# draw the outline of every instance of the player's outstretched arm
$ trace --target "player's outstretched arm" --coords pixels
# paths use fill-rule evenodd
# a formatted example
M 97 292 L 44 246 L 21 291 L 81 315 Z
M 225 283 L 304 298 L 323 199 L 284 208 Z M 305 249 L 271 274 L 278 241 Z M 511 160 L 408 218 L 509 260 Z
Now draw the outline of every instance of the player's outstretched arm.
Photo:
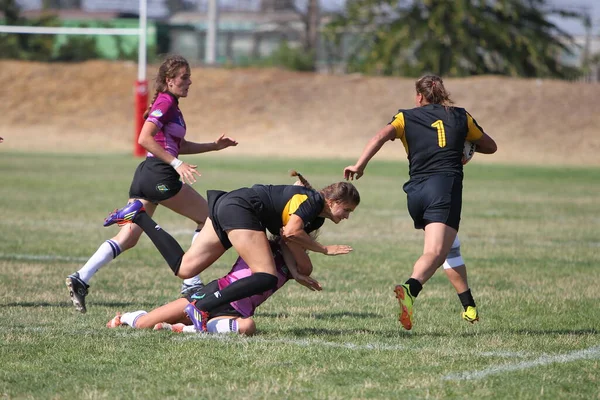
M 392 140 L 396 137 L 396 131 L 393 125 L 387 125 L 379 131 L 376 135 L 372 137 L 365 147 L 356 164 L 348 167 L 344 168 L 344 178 L 347 180 L 359 179 L 364 174 L 364 170 L 371 159 L 381 148 L 387 141 Z

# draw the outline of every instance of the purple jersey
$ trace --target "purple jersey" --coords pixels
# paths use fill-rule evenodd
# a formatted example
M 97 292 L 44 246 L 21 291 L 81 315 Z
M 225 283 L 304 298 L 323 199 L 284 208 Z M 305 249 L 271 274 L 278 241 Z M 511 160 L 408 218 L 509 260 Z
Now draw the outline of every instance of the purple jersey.
M 275 289 L 264 292 L 250 297 L 235 301 L 230 303 L 232 307 L 240 313 L 244 318 L 251 317 L 254 313 L 255 309 L 280 288 L 290 279 L 288 269 L 285 265 L 279 246 L 275 244 L 270 244 L 273 251 L 277 274 L 278 281 Z M 238 257 L 230 272 L 225 276 L 218 280 L 219 291 L 238 280 L 250 276 L 252 273 L 249 267 L 241 257 Z
M 173 156 L 178 157 L 180 149 L 181 139 L 186 135 L 186 125 L 181 111 L 178 106 L 178 100 L 172 95 L 168 93 L 159 93 L 151 108 L 147 121 L 154 123 L 160 129 L 154 137 L 157 143 Z M 148 152 L 147 157 L 155 157 L 152 153 Z

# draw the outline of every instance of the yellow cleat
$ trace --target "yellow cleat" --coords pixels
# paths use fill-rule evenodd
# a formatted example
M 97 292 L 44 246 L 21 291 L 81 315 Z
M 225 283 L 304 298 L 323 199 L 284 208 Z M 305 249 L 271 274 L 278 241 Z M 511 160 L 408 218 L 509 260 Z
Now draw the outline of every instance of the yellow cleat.
M 468 306 L 466 310 L 467 311 L 462 312 L 461 315 L 464 320 L 473 324 L 474 323 L 479 320 L 478 312 L 477 311 L 476 307 L 470 306 Z
M 413 307 L 414 297 L 410 293 L 408 285 L 404 284 L 402 285 L 397 285 L 394 290 L 400 306 L 401 310 L 399 317 L 399 320 L 404 328 L 407 330 L 412 330 L 413 312 Z

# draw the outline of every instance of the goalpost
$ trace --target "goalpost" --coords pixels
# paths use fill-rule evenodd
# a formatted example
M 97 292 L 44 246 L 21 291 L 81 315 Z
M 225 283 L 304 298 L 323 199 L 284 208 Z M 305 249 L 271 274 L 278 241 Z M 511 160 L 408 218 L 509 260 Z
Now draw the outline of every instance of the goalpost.
M 138 144 L 138 137 L 144 122 L 143 115 L 147 108 L 148 98 L 148 83 L 146 77 L 147 49 L 146 34 L 147 36 L 147 0 L 139 0 L 139 23 L 138 28 L 90 28 L 48 27 L 16 26 L 0 25 L 0 33 L 39 34 L 91 35 L 120 35 L 133 36 L 137 35 L 139 37 L 138 50 L 138 72 L 135 84 L 134 115 L 135 121 L 134 125 L 135 129 L 134 136 L 134 155 L 140 157 L 145 156 L 146 150 Z

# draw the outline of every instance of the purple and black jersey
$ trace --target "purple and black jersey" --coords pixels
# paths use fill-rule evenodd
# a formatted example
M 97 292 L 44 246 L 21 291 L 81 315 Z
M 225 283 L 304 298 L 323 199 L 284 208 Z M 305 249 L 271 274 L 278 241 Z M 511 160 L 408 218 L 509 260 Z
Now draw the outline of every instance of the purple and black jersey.
M 178 106 L 178 100 L 171 93 L 159 93 L 155 101 L 152 106 L 148 116 L 147 121 L 154 123 L 159 128 L 159 132 L 154 137 L 155 141 L 165 149 L 169 153 L 175 157 L 178 157 L 180 149 L 181 139 L 186 135 L 186 127 L 183 115 Z M 148 152 L 146 157 L 155 157 L 152 153 Z
M 272 295 L 276 291 L 284 285 L 290 278 L 289 270 L 286 266 L 278 244 L 271 243 L 271 248 L 273 252 L 276 268 L 278 281 L 275 288 L 253 296 L 239 300 L 230 303 L 232 307 L 236 310 L 245 318 L 251 317 L 254 313 L 255 309 Z M 230 271 L 226 276 L 218 279 L 219 290 L 221 290 L 238 280 L 250 276 L 252 273 L 249 267 L 241 257 L 238 258 Z

